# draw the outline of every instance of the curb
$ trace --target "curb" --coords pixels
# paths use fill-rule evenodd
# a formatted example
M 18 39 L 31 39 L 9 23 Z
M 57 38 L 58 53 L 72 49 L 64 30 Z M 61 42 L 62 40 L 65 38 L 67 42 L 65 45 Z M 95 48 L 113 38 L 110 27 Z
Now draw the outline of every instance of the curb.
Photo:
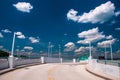
M 2 75 L 9 72 L 13 71 L 17 69 L 20 69 L 26 67 L 38 65 L 41 65 L 41 63 L 34 63 L 36 64 L 31 64 L 19 66 L 12 69 L 8 68 L 10 69 L 1 70 L 0 73 L 0 75 Z
M 116 78 L 112 76 L 101 72 L 96 70 L 94 70 L 88 65 L 87 64 L 85 69 L 87 69 L 85 70 L 92 74 L 99 77 L 104 79 L 107 80 L 120 80 L 119 78 Z

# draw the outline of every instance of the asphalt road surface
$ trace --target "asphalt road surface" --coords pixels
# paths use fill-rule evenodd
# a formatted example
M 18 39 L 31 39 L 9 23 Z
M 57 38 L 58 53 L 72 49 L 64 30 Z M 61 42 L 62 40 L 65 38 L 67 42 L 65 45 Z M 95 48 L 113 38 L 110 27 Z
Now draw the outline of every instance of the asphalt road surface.
M 42 64 L 44 65 L 39 65 L 28 67 L 23 68 L 19 69 L 16 70 L 2 75 L 0 75 L 0 80 L 105 80 L 101 78 L 94 75 L 90 73 L 85 70 L 85 65 L 79 64 Z

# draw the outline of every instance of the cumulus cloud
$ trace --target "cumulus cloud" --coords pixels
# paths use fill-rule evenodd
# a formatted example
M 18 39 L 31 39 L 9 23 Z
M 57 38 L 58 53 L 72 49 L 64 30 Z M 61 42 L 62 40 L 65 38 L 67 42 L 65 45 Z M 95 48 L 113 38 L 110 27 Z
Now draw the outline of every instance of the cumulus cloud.
M 120 28 L 115 28 L 115 30 L 120 30 Z
M 64 36 L 67 36 L 69 34 L 65 33 L 64 32 Z
M 112 39 L 110 40 L 106 40 L 98 43 L 97 46 L 100 47 L 104 48 L 105 47 L 109 47 L 111 45 L 109 44 L 114 44 L 116 40 L 117 39 Z
M 67 42 L 69 43 L 65 44 L 65 48 L 64 51 L 69 52 L 69 51 L 73 51 L 75 48 L 75 44 L 72 42 Z
M 38 43 L 39 42 L 39 38 L 31 37 L 29 37 L 29 39 L 31 42 L 32 43 Z
M 74 51 L 76 53 L 80 53 L 81 54 L 86 52 L 90 50 L 89 49 L 90 47 L 83 47 L 83 46 L 79 48 Z M 95 48 L 91 47 L 92 53 L 93 52 L 97 51 L 96 50 Z
M 2 32 L 7 33 L 11 33 L 13 32 L 8 29 L 3 29 L 5 30 L 1 30 Z
M 111 35 L 107 36 L 106 35 L 106 39 L 112 39 L 114 37 Z
M 80 38 L 84 38 L 84 40 L 80 40 L 76 43 L 87 44 L 90 42 L 96 42 L 97 41 L 105 38 L 105 34 L 104 36 L 101 31 L 100 33 L 98 28 L 99 27 L 95 28 L 94 28 L 87 31 L 84 31 L 78 34 L 79 39 Z
M 25 46 L 24 49 L 27 50 L 33 50 L 33 47 L 29 46 Z
M 119 10 L 118 12 L 115 12 L 115 8 L 114 4 L 110 1 L 107 2 L 103 4 L 102 4 L 94 9 L 89 11 L 88 13 L 85 12 L 81 15 L 77 15 L 78 13 L 79 12 L 73 9 L 69 10 L 67 14 L 67 18 L 74 21 L 82 23 L 93 23 L 91 24 L 98 23 L 103 23 L 109 20 L 114 16 L 118 16 L 120 14 Z
M 78 53 L 82 53 L 86 51 L 85 49 L 87 48 L 83 47 L 80 47 L 80 48 L 75 50 L 74 52 Z
M 17 32 L 15 33 L 17 36 L 17 38 L 21 39 L 25 39 L 26 38 L 25 35 L 22 34 L 22 32 Z
M 4 48 L 2 47 L 4 46 L 0 46 L 0 49 Z
M 78 21 L 79 17 L 78 15 L 77 17 L 77 13 L 79 13 L 73 9 L 69 10 L 69 12 L 67 14 L 67 18 L 74 21 Z
M 3 36 L 1 32 L 0 34 L 0 38 L 3 38 Z
M 114 14 L 117 16 L 119 16 L 120 15 L 120 11 L 118 11 Z
M 34 8 L 33 7 L 30 3 L 26 2 L 18 2 L 17 4 L 13 4 L 13 6 L 17 8 L 17 10 L 24 12 L 30 13 L 30 10 Z

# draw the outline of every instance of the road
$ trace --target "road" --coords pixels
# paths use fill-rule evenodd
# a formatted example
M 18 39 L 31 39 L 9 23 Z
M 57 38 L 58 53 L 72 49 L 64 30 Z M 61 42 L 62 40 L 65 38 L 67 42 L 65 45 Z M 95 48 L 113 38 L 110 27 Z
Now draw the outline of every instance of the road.
M 90 73 L 85 70 L 85 65 L 79 64 L 80 65 L 76 64 L 51 64 L 53 63 L 49 64 L 37 65 L 35 66 L 27 67 L 19 69 L 16 70 L 2 75 L 0 76 L 0 80 L 105 80 L 101 78 L 94 75 Z

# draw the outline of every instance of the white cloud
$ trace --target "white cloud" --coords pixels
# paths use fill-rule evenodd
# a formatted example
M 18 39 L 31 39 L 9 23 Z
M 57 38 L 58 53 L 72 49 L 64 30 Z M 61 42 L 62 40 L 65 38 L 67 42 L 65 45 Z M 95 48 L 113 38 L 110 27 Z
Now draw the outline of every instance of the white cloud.
M 114 14 L 117 16 L 119 16 L 120 15 L 120 11 L 118 11 Z
M 24 52 L 26 50 L 22 49 L 21 52 Z
M 69 34 L 65 33 L 64 32 L 64 36 L 67 36 Z
M 107 36 L 106 35 L 106 39 L 112 39 L 114 37 L 111 35 Z
M 113 40 L 109 40 L 103 41 L 98 43 L 97 46 L 100 47 L 104 48 L 105 47 L 109 47 L 111 45 L 109 44 L 114 44 L 116 40 L 117 39 L 111 39 Z
M 115 28 L 115 30 L 120 30 L 120 28 Z
M 33 47 L 29 46 L 25 46 L 24 49 L 27 50 L 33 50 Z
M 64 51 L 69 52 L 69 51 L 73 51 L 75 48 L 75 44 L 72 42 L 67 42 L 69 43 L 65 44 L 65 48 Z
M 2 32 L 7 33 L 11 33 L 13 32 L 8 29 L 3 29 L 5 30 L 1 30 Z
M 78 15 L 77 17 L 77 13 L 79 13 L 73 9 L 69 10 L 69 12 L 67 14 L 67 18 L 73 20 L 73 21 L 77 21 L 79 17 Z
M 83 47 L 83 46 L 79 48 L 74 51 L 76 53 L 84 53 L 88 51 L 89 51 L 89 49 L 90 47 Z M 91 47 L 92 53 L 93 52 L 97 51 L 96 50 L 95 48 Z
M 0 34 L 0 38 L 3 38 L 3 36 L 1 32 Z
M 26 38 L 25 35 L 22 34 L 22 32 L 17 32 L 15 33 L 17 36 L 17 38 L 21 39 L 25 39 Z
M 13 6 L 17 8 L 17 10 L 24 12 L 30 13 L 30 10 L 34 8 L 33 7 L 30 3 L 26 2 L 18 2 L 17 4 L 13 4 Z
M 29 39 L 31 42 L 32 43 L 38 43 L 39 42 L 39 38 L 31 37 L 29 37 Z
M 114 19 L 111 23 L 111 24 L 115 24 L 116 22 Z
M 84 38 L 84 40 L 81 40 L 76 43 L 87 44 L 90 42 L 95 42 L 104 38 L 105 38 L 105 34 L 104 36 L 101 31 L 100 33 L 98 28 L 99 27 L 95 28 L 94 28 L 87 31 L 84 31 L 78 34 L 79 39 L 80 38 Z
M 81 48 L 75 50 L 74 52 L 79 53 L 85 52 L 86 50 L 85 49 L 87 48 L 83 47 L 79 47 Z
M 4 46 L 0 46 L 0 49 L 4 48 L 2 47 Z
M 115 12 L 115 8 L 114 4 L 110 1 L 107 2 L 103 4 L 102 4 L 94 9 L 93 10 L 89 10 L 91 11 L 87 13 L 85 12 L 81 15 L 77 15 L 78 11 L 76 11 L 73 9 L 69 10 L 69 12 L 67 14 L 67 18 L 74 21 L 82 23 L 93 23 L 91 24 L 98 23 L 103 23 L 109 20 L 114 16 L 118 16 L 120 14 L 118 10 L 118 12 Z
M 20 50 L 18 49 L 14 50 L 18 52 Z
M 89 29 L 91 30 L 84 31 L 78 34 L 78 36 L 79 38 L 90 37 L 94 35 L 99 34 L 98 30 L 98 26 L 97 28 Z

